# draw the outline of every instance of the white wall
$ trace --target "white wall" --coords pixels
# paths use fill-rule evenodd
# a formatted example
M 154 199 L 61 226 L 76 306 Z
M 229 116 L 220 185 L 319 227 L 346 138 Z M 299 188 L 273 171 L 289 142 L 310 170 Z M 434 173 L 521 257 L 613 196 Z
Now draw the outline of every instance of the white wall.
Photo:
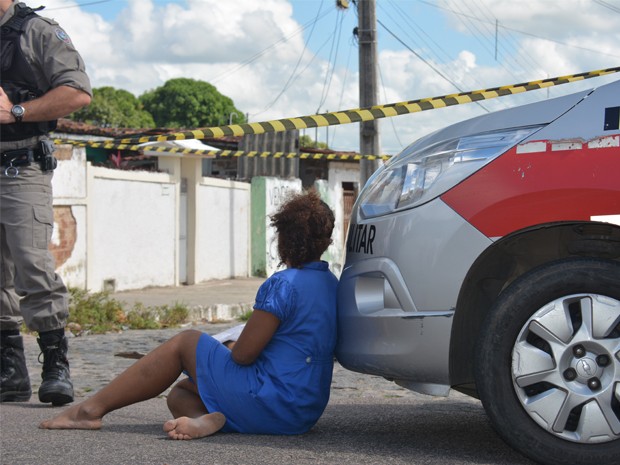
M 178 225 L 176 220 L 177 196 L 176 186 L 169 174 L 114 170 L 103 168 L 92 168 L 92 179 L 89 185 L 89 229 L 91 240 L 89 240 L 89 262 L 88 289 L 101 290 L 105 283 L 114 280 L 116 290 L 136 289 L 151 286 L 165 286 L 175 284 L 175 274 Z
M 197 190 L 197 203 L 200 207 L 196 215 L 197 230 L 196 247 L 195 278 L 197 282 L 213 279 L 224 279 L 239 276 L 249 276 L 249 226 L 250 204 L 250 184 L 213 178 L 202 178 Z
M 344 211 L 343 188 L 342 183 L 346 182 L 359 184 L 359 165 L 342 162 L 330 162 L 329 167 L 328 180 L 319 182 L 316 187 L 322 194 L 323 199 L 331 207 L 334 212 L 335 220 L 335 226 L 333 236 L 333 242 L 327 250 L 325 259 L 330 262 L 330 269 L 338 276 L 340 276 L 345 257 L 346 230 L 344 224 Z
M 279 266 L 280 260 L 277 249 L 277 236 L 274 228 L 270 226 L 271 222 L 270 216 L 277 212 L 278 208 L 283 204 L 292 193 L 298 193 L 302 191 L 302 183 L 300 179 L 290 179 L 268 178 L 266 184 L 265 217 L 267 265 L 266 272 L 268 276 L 279 270 L 285 268 L 281 265 Z
M 67 155 L 59 158 L 59 165 L 54 174 L 54 198 L 55 216 L 61 218 L 55 224 L 51 246 L 57 261 L 57 271 L 68 286 L 83 288 L 95 292 L 107 289 L 121 290 L 138 289 L 151 286 L 172 286 L 180 284 L 179 276 L 191 276 L 192 283 L 216 279 L 249 276 L 249 238 L 250 184 L 211 178 L 197 177 L 196 188 L 188 191 L 187 207 L 190 212 L 188 216 L 180 216 L 181 176 L 199 170 L 202 160 L 179 157 L 162 157 L 160 163 L 165 172 L 126 171 L 94 167 L 87 163 L 84 148 L 72 148 Z M 185 243 L 187 250 L 179 250 L 180 221 L 196 225 L 187 231 L 192 237 Z M 184 264 L 187 268 L 184 274 L 180 268 Z
M 51 243 L 52 250 L 62 247 L 70 250 L 68 256 L 59 257 L 57 261 L 57 271 L 63 278 L 66 285 L 81 288 L 86 288 L 87 271 L 87 201 L 87 179 L 86 172 L 87 166 L 85 148 L 73 148 L 65 146 L 59 151 L 59 166 L 54 172 L 52 183 L 54 195 L 54 205 L 57 211 L 64 207 L 68 210 L 68 219 L 72 224 L 59 223 L 55 221 Z
M 187 276 L 190 283 L 235 277 L 248 277 L 251 273 L 251 254 L 259 253 L 269 275 L 276 270 L 278 260 L 274 234 L 269 225 L 269 215 L 275 211 L 290 190 L 301 191 L 301 180 L 261 179 L 259 192 L 255 195 L 249 183 L 207 178 L 200 176 L 201 160 L 187 157 L 160 157 L 160 167 L 167 172 L 160 173 L 116 170 L 90 166 L 83 148 L 63 146 L 64 151 L 53 179 L 55 216 L 55 225 L 51 247 L 57 260 L 57 271 L 68 285 L 96 292 L 107 289 L 121 290 L 138 289 L 151 286 L 174 286 L 180 284 L 179 276 Z M 329 181 L 321 181 L 316 184 L 322 196 L 335 212 L 336 220 L 334 242 L 324 258 L 329 261 L 333 272 L 340 274 L 343 256 L 342 182 L 358 182 L 357 166 L 344 163 L 330 163 Z M 188 179 L 187 216 L 180 215 L 181 179 Z M 186 256 L 178 245 L 182 220 L 187 227 Z M 252 220 L 261 223 L 262 233 L 252 232 Z M 251 243 L 258 235 L 260 239 L 254 251 Z M 184 264 L 187 269 L 182 271 L 179 264 Z

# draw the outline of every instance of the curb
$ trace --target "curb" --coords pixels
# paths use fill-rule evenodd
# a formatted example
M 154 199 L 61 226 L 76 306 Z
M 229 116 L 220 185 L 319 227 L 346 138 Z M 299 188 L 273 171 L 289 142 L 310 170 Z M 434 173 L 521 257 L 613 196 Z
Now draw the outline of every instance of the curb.
M 235 320 L 239 318 L 246 313 L 253 310 L 253 303 L 240 303 L 238 304 L 214 304 L 206 306 L 201 305 L 197 305 L 189 307 L 188 321 L 202 321 L 212 323 Z

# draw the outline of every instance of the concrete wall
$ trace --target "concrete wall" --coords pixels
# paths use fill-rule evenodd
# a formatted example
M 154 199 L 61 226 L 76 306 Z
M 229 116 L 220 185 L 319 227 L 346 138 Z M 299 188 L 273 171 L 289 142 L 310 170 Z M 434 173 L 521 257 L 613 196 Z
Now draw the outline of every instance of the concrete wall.
M 197 224 L 196 272 L 195 283 L 211 279 L 222 279 L 240 276 L 248 276 L 250 256 L 249 249 L 250 195 L 250 184 L 212 178 L 202 178 L 198 191 L 197 200 L 197 207 L 201 210 Z
M 256 177 L 249 183 L 202 177 L 202 159 L 183 156 L 161 156 L 159 165 L 162 172 L 127 171 L 93 167 L 87 162 L 84 149 L 61 145 L 56 153 L 59 163 L 53 179 L 55 227 L 50 247 L 55 258 L 57 271 L 69 286 L 82 288 L 92 291 L 137 289 L 152 286 L 170 286 L 226 278 L 269 275 L 278 269 L 276 238 L 269 219 L 290 192 L 300 192 L 302 188 L 300 179 L 288 179 Z M 342 183 L 357 180 L 358 171 L 350 165 L 335 163 L 330 170 L 330 181 L 318 181 L 316 186 L 322 197 L 334 210 L 336 218 L 334 242 L 324 256 L 334 273 L 340 274 L 343 255 Z
M 341 273 L 345 258 L 345 245 L 347 233 L 345 226 L 344 216 L 343 183 L 352 183 L 357 185 L 359 190 L 359 165 L 342 162 L 330 162 L 328 180 L 323 180 L 319 181 L 315 184 L 323 199 L 330 206 L 334 212 L 335 218 L 335 226 L 333 236 L 333 243 L 326 252 L 323 258 L 330 263 L 330 268 L 338 277 Z
M 55 258 L 57 271 L 63 278 L 66 284 L 75 287 L 86 289 L 87 263 L 87 178 L 86 174 L 87 166 L 85 149 L 68 146 L 59 146 L 55 153 L 61 168 L 56 170 L 53 177 L 54 203 L 54 228 L 50 248 Z
M 301 192 L 302 188 L 301 179 L 284 179 L 269 177 L 254 177 L 252 181 L 252 221 L 251 248 L 252 260 L 251 271 L 253 275 L 262 276 L 268 276 L 280 269 L 277 251 L 277 238 L 274 230 L 270 226 L 269 216 L 275 212 L 289 194 Z M 343 209 L 343 194 L 342 183 L 357 181 L 359 177 L 359 171 L 355 169 L 348 169 L 351 164 L 336 164 L 333 168 L 330 164 L 330 180 L 319 180 L 315 182 L 314 187 L 323 199 L 334 211 L 335 221 L 333 236 L 333 242 L 321 258 L 330 264 L 330 268 L 338 277 L 341 273 L 344 260 L 344 238 L 346 234 L 344 230 Z
M 259 276 L 269 276 L 279 269 L 279 259 L 275 231 L 270 225 L 270 217 L 291 193 L 299 193 L 302 189 L 301 179 L 294 179 L 290 180 L 270 177 L 253 177 L 252 182 L 252 215 L 251 252 L 252 256 L 251 269 L 252 275 Z
M 93 168 L 88 197 L 90 213 L 88 225 L 90 234 L 89 251 L 88 289 L 103 289 L 106 285 L 119 290 L 134 289 L 152 286 L 165 286 L 175 283 L 176 246 L 178 239 L 178 224 L 176 220 L 176 212 L 178 200 L 174 183 L 169 174 L 112 170 L 104 168 Z

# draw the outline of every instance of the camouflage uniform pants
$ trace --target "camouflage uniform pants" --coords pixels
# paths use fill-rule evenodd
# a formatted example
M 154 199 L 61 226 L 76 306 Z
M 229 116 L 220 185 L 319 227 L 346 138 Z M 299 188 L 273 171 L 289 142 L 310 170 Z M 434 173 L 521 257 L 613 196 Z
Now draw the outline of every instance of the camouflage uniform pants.
M 19 174 L 13 178 L 6 175 L 4 166 L 0 171 L 0 330 L 8 330 L 19 329 L 23 320 L 30 330 L 41 332 L 64 328 L 68 314 L 68 297 L 67 290 L 61 278 L 56 274 L 54 260 L 48 249 L 53 229 L 53 199 L 51 183 L 53 172 L 43 172 L 36 162 L 28 166 L 19 167 Z

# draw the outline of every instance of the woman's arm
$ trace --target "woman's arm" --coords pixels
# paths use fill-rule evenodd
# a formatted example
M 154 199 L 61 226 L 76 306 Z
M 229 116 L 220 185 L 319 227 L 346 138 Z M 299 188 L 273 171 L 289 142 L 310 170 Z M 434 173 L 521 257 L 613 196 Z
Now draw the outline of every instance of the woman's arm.
M 246 324 L 238 339 L 233 346 L 232 351 L 232 357 L 235 362 L 241 365 L 248 365 L 253 363 L 271 339 L 280 324 L 280 320 L 271 313 L 261 310 L 255 309 Z

